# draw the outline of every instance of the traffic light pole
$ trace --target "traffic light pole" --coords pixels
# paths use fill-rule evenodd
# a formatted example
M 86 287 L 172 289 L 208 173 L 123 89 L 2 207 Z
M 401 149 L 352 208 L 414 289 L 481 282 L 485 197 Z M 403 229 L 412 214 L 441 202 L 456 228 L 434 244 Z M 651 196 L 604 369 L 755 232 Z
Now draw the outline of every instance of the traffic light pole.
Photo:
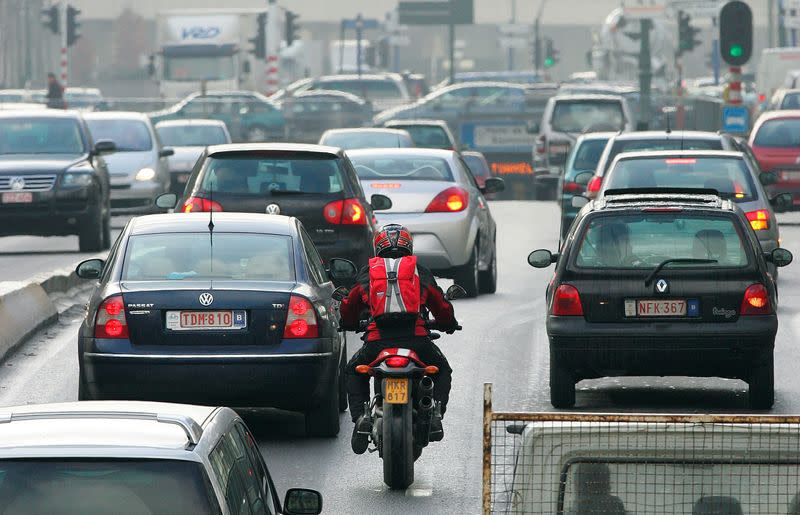
M 449 32 L 449 80 L 450 84 L 455 84 L 455 26 L 452 22 L 448 24 Z
M 639 70 L 640 94 L 640 102 L 639 125 L 638 130 L 645 130 L 649 127 L 651 112 L 651 85 L 652 73 L 651 62 L 650 31 L 652 27 L 652 20 L 643 18 L 640 22 L 641 32 L 640 47 Z
M 720 77 L 720 68 L 721 64 L 720 61 L 719 46 L 717 22 L 717 18 L 715 15 L 712 19 L 713 34 L 714 34 L 712 42 L 712 63 L 714 78 L 714 82 L 715 86 L 719 85 Z
M 63 87 L 67 87 L 68 77 L 68 26 L 67 17 L 68 5 L 66 0 L 62 0 L 59 4 L 59 32 L 61 44 L 60 55 L 60 80 Z

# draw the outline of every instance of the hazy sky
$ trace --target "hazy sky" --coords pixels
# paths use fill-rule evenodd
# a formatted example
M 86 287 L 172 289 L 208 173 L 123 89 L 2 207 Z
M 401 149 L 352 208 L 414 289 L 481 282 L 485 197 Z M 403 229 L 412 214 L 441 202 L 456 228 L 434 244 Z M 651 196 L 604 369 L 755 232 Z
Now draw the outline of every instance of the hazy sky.
M 231 7 L 257 7 L 265 5 L 266 0 L 169 0 L 68 0 L 83 11 L 83 16 L 104 18 L 115 17 L 124 7 L 130 7 L 149 17 L 159 10 L 167 8 L 197 8 L 226 6 Z M 278 4 L 299 13 L 302 20 L 315 21 L 335 21 L 345 17 L 353 17 L 360 12 L 366 17 L 383 18 L 386 12 L 397 6 L 397 0 L 278 0 Z M 607 14 L 614 8 L 620 5 L 620 0 L 546 0 L 543 19 L 544 23 L 600 25 Z M 541 0 L 475 0 L 476 22 L 487 23 L 507 22 L 511 16 L 512 3 L 516 3 L 518 20 L 524 22 L 532 21 Z M 754 12 L 755 22 L 760 25 L 766 24 L 767 0 L 750 0 Z M 639 0 L 627 0 L 628 5 L 637 5 Z

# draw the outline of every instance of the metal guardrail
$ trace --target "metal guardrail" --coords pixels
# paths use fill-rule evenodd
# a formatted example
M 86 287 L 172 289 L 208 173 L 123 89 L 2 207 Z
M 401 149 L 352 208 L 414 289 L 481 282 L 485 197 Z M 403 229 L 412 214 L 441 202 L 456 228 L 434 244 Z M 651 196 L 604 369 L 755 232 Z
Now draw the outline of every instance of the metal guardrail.
M 491 383 L 484 386 L 482 514 L 531 514 L 653 514 L 800 514 L 800 416 L 756 415 L 693 415 L 493 412 Z

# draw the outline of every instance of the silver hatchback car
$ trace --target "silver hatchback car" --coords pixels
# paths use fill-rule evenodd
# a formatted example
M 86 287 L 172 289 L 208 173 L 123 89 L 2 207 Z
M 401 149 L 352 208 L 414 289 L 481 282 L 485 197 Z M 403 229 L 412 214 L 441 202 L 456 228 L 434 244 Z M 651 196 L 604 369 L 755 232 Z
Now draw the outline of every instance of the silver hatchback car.
M 474 297 L 481 293 L 495 293 L 497 280 L 496 227 L 484 194 L 503 190 L 503 179 L 491 177 L 480 188 L 459 153 L 448 150 L 409 148 L 400 149 L 348 150 L 347 154 L 354 166 L 367 198 L 374 194 L 386 195 L 392 199 L 393 208 L 376 214 L 378 224 L 397 223 L 406 226 L 414 235 L 414 252 L 421 264 L 433 270 L 436 275 L 451 278 L 467 291 L 468 296 Z
M 116 401 L 82 402 L 0 408 L 0 513 L 110 514 L 141 515 L 159 513 L 175 515 L 258 514 L 320 514 L 322 507 L 322 496 L 314 490 L 289 489 L 282 507 L 270 475 L 253 437 L 241 418 L 232 409 L 148 402 Z

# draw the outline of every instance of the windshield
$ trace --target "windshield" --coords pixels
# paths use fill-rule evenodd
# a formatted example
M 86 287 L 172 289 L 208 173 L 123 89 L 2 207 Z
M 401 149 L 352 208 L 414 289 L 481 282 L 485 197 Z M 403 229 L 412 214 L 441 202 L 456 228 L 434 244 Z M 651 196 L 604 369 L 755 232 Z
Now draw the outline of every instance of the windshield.
M 224 129 L 219 126 L 197 125 L 185 125 L 179 126 L 175 125 L 171 126 L 157 127 L 156 130 L 161 140 L 163 145 L 176 147 L 185 146 L 204 146 L 228 143 L 229 141 Z
M 606 146 L 608 139 L 590 139 L 584 141 L 578 146 L 574 150 L 571 154 L 567 166 L 567 171 L 594 171 Z
M 794 119 L 778 119 L 766 121 L 758 130 L 753 142 L 753 146 L 762 147 L 800 147 L 800 118 Z
M 630 215 L 599 216 L 592 219 L 582 236 L 575 260 L 576 267 L 585 268 L 652 269 L 665 260 L 687 258 L 716 260 L 716 262 L 699 265 L 671 263 L 665 267 L 742 267 L 749 263 L 742 238 L 730 218 L 678 213 L 662 212 Z
M 114 141 L 119 152 L 146 151 L 153 149 L 153 144 L 150 133 L 146 124 L 142 121 L 134 120 L 92 119 L 87 119 L 87 123 L 94 140 L 108 139 Z
M 356 157 L 350 156 L 360 180 L 371 179 L 425 180 L 453 182 L 453 176 L 449 165 L 444 159 L 438 158 L 416 157 L 399 157 L 395 158 L 389 157 Z
M 687 188 L 716 190 L 722 197 L 729 198 L 739 202 L 754 200 L 757 196 L 752 175 L 743 159 L 722 157 L 662 158 L 622 159 L 608 172 L 608 176 L 603 186 L 603 190 L 632 188 Z
M 402 95 L 401 90 L 395 82 L 388 80 L 330 80 L 321 82 L 318 89 L 324 89 L 342 91 L 367 99 L 393 99 L 402 100 Z
M 781 104 L 780 109 L 796 109 L 800 108 L 800 93 L 791 93 L 785 95 Z
M 325 135 L 319 143 L 323 145 L 338 147 L 347 150 L 371 148 L 397 148 L 410 146 L 405 139 L 396 133 L 374 132 L 336 132 Z
M 131 237 L 127 245 L 123 280 L 131 281 L 206 279 L 226 280 L 293 281 L 295 277 L 291 257 L 291 237 L 278 235 L 213 232 L 213 249 L 211 232 L 199 233 L 171 233 L 136 235 Z
M 417 147 L 424 148 L 453 149 L 453 145 L 444 129 L 442 127 L 418 125 L 414 126 L 404 125 L 398 128 L 408 131 L 412 140 Z
M 552 116 L 551 123 L 553 131 L 579 133 L 604 130 L 613 131 L 624 129 L 625 122 L 621 102 L 588 100 L 567 101 L 563 100 L 556 102 Z
M 476 177 L 489 177 L 492 175 L 485 159 L 477 155 L 472 155 L 468 154 L 462 156 L 470 171 Z
M 13 118 L 1 118 L 0 123 L 0 154 L 81 154 L 85 152 L 85 148 L 78 122 L 73 119 L 59 119 L 37 118 L 33 119 Z
M 233 157 L 222 156 L 210 158 L 206 161 L 200 175 L 201 181 L 200 192 L 210 192 L 219 193 L 265 198 L 273 194 L 278 195 L 282 192 L 293 192 L 311 194 L 334 194 L 343 192 L 343 180 L 339 161 L 335 158 L 293 158 L 264 156 L 260 157 Z
M 164 62 L 164 78 L 168 80 L 183 81 L 222 80 L 231 79 L 235 77 L 234 57 L 230 56 L 208 56 L 206 57 L 165 57 Z
M 93 515 L 149 515 L 158 513 L 210 515 L 219 513 L 219 507 L 213 496 L 213 491 L 200 463 L 186 461 L 122 459 L 116 460 L 103 459 L 37 460 L 29 459 L 7 460 L 0 462 L 0 514 Z M 175 495 L 164 495 L 172 491 Z
M 610 151 L 603 172 L 607 171 L 614 159 L 618 154 L 626 152 L 649 151 L 674 150 L 722 150 L 722 142 L 721 138 L 709 139 L 701 139 L 683 138 L 677 133 L 674 138 L 667 139 L 663 137 L 650 139 L 620 140 L 615 140 Z

